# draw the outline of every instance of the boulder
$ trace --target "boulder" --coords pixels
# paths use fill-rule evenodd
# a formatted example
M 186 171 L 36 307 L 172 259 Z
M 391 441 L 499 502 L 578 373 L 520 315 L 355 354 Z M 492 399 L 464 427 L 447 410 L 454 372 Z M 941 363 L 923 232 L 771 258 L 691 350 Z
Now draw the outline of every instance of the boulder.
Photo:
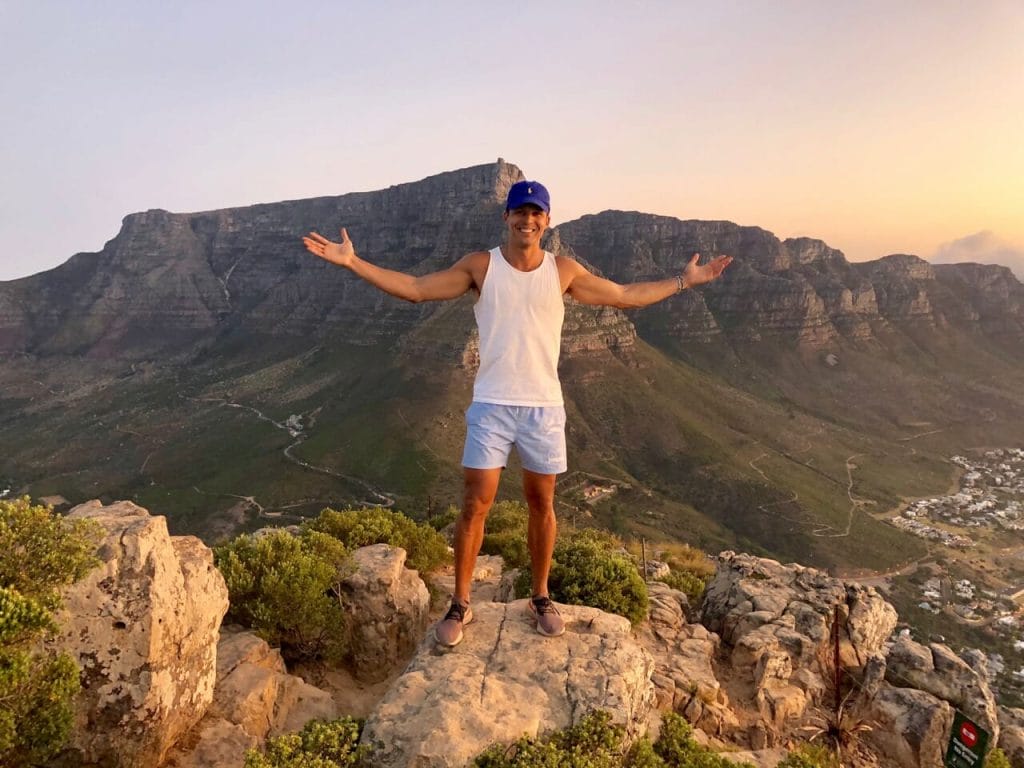
M 873 728 L 861 737 L 875 749 L 876 753 L 886 757 L 886 764 L 898 768 L 935 768 L 942 765 L 954 714 L 953 709 L 949 704 L 924 691 L 909 688 L 895 687 L 882 683 L 873 698 L 867 703 L 864 715 Z
M 998 712 L 1000 727 L 1000 733 L 997 745 L 1004 751 L 1010 762 L 1012 768 L 1024 768 L 1024 709 L 1019 708 L 999 707 Z
M 203 719 L 171 752 L 165 768 L 243 768 L 246 749 L 260 745 L 266 738 L 300 730 L 311 719 L 334 719 L 340 715 L 329 694 L 287 673 L 279 651 L 251 632 L 232 627 L 224 630 L 218 647 L 217 674 L 214 701 Z
M 999 724 L 995 699 L 988 683 L 987 669 L 984 660 L 974 657 L 979 669 L 973 669 L 945 645 L 934 643 L 926 647 L 907 637 L 900 637 L 892 645 L 888 653 L 885 676 L 887 681 L 896 686 L 917 688 L 953 705 L 989 732 L 993 745 L 999 739 Z
M 67 764 L 97 764 L 139 768 L 159 765 L 178 738 L 201 720 L 214 695 L 218 630 L 228 606 L 228 593 L 221 574 L 214 566 L 211 550 L 195 537 L 169 537 L 166 520 L 126 500 L 105 506 L 96 500 L 71 509 L 69 517 L 95 519 L 107 532 L 98 552 L 102 564 L 64 593 L 64 607 L 57 620 L 61 631 L 54 644 L 71 655 L 81 667 L 82 691 L 76 699 L 73 730 L 63 760 Z
M 371 764 L 378 768 L 437 768 L 466 765 L 489 745 L 569 727 L 597 708 L 606 710 L 635 737 L 644 727 L 654 702 L 653 657 L 633 640 L 628 620 L 583 606 L 559 606 L 568 628 L 561 638 L 545 638 L 536 633 L 524 599 L 508 603 L 473 603 L 474 621 L 467 627 L 464 642 L 452 649 L 438 649 L 431 634 L 420 644 L 414 658 L 367 721 L 361 741 L 372 749 Z
M 352 622 L 350 654 L 354 673 L 359 680 L 374 682 L 387 678 L 397 666 L 405 663 L 424 634 L 430 603 L 429 592 L 416 571 L 405 568 L 406 550 L 384 544 L 359 548 L 352 554 L 357 569 L 342 582 L 341 602 Z
M 878 653 L 896 625 L 897 613 L 873 588 L 832 578 L 817 570 L 748 555 L 724 552 L 719 556 L 716 574 L 706 590 L 700 618 L 706 628 L 721 637 L 737 680 L 746 684 L 746 694 L 757 707 L 762 720 L 778 733 L 787 723 L 801 719 L 808 707 L 816 704 L 828 689 L 827 680 L 831 679 L 834 654 L 834 623 L 838 611 L 840 662 L 846 670 L 862 670 L 870 658 Z
M 163 768 L 244 768 L 246 751 L 259 745 L 258 739 L 250 734 L 241 726 L 219 717 L 205 717 L 173 750 Z

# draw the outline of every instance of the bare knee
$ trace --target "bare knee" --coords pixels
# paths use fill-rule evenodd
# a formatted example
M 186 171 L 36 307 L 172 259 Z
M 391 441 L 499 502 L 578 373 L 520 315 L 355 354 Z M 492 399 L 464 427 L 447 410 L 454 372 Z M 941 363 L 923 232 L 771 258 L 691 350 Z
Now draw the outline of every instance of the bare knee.
M 483 522 L 495 500 L 497 489 L 497 484 L 490 476 L 482 477 L 467 474 L 464 485 L 464 492 L 461 517 L 464 523 Z
M 554 475 L 541 475 L 524 471 L 523 492 L 529 508 L 531 518 L 536 517 L 541 518 L 552 517 L 554 513 Z

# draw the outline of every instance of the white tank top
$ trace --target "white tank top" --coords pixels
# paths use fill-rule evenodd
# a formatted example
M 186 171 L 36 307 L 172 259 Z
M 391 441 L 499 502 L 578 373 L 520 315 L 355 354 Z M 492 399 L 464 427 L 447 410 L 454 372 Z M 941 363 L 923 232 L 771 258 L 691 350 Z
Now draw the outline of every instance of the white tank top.
M 555 257 L 547 251 L 540 266 L 530 272 L 522 272 L 509 265 L 497 247 L 489 251 L 490 261 L 479 298 L 474 306 L 480 339 L 480 364 L 474 387 L 473 401 L 507 405 L 540 406 L 560 406 L 563 402 L 557 370 L 564 313 L 564 303 Z

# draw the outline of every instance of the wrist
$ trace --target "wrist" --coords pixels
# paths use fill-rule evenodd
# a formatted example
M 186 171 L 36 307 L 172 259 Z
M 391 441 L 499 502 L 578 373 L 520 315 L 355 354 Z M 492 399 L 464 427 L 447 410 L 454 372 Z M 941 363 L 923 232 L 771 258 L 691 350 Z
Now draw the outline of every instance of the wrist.
M 683 275 L 678 273 L 675 277 L 677 284 L 676 292 L 677 294 L 683 291 L 688 285 Z

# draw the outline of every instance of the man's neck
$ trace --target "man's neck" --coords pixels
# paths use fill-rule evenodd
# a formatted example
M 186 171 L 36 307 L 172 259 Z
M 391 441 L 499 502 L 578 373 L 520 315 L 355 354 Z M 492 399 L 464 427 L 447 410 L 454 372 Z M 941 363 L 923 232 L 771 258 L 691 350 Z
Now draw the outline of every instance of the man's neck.
M 538 243 L 528 246 L 506 242 L 501 249 L 502 254 L 507 262 L 514 268 L 521 271 L 531 271 L 539 266 L 543 260 L 544 252 Z

